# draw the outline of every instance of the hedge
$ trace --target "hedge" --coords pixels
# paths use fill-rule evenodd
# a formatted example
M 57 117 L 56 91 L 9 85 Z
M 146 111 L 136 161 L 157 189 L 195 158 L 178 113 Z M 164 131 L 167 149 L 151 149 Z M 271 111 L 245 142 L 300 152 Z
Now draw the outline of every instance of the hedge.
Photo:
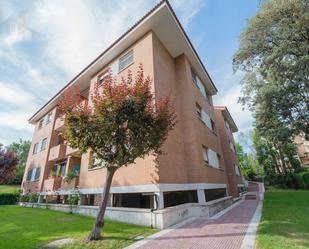
M 0 205 L 13 205 L 17 203 L 18 199 L 18 194 L 10 193 L 4 193 L 0 194 Z

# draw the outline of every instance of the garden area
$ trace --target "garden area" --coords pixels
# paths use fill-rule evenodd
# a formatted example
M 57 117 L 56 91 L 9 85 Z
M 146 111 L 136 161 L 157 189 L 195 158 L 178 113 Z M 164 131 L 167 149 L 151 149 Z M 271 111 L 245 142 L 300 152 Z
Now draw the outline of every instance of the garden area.
M 257 241 L 258 249 L 302 249 L 309 248 L 309 190 L 281 190 L 271 189 L 265 192 L 265 196 L 261 222 L 258 230 Z
M 73 249 L 85 249 L 89 248 L 94 249 L 99 248 L 112 249 L 122 248 L 134 242 L 137 236 L 141 236 L 146 237 L 158 231 L 154 229 L 107 220 L 105 224 L 103 235 L 106 240 L 96 241 L 86 244 L 85 245 L 84 241 L 90 231 L 94 221 L 94 218 L 48 210 L 44 209 L 28 208 L 17 206 L 0 206 L 0 249 L 16 248 L 20 249 L 43 248 L 48 242 L 64 238 L 73 238 L 77 240 L 74 243 L 60 248 Z

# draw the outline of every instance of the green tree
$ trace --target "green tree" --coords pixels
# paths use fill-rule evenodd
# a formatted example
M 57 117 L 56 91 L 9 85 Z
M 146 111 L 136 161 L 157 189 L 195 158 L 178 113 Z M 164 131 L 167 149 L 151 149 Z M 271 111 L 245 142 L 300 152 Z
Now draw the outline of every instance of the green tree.
M 243 70 L 245 73 L 242 83 L 242 91 L 243 95 L 240 99 L 240 102 L 247 106 L 256 113 L 257 122 L 268 129 L 267 124 L 269 117 L 276 117 L 275 122 L 281 127 L 289 128 L 291 134 L 296 134 L 303 132 L 309 139 L 309 25 L 309 1 L 305 0 L 271 0 L 263 2 L 258 13 L 254 17 L 249 20 L 246 30 L 242 33 L 240 41 L 240 46 L 232 61 L 236 70 Z
M 236 148 L 237 154 L 239 161 L 242 174 L 247 180 L 261 180 L 264 176 L 264 170 L 262 165 L 260 165 L 258 161 L 254 152 L 247 152 L 249 153 L 244 152 L 243 146 L 239 143 L 236 143 Z
M 142 158 L 150 154 L 157 156 L 161 153 L 161 146 L 166 139 L 169 131 L 172 129 L 175 123 L 175 114 L 168 97 L 160 99 L 155 99 L 151 91 L 151 81 L 149 77 L 145 77 L 141 65 L 134 80 L 131 73 L 119 82 L 109 73 L 102 84 L 96 84 L 94 88 L 94 93 L 90 98 L 90 105 L 82 104 L 78 89 L 73 90 L 71 89 L 65 93 L 59 106 L 63 111 L 65 123 L 64 136 L 71 147 L 77 148 L 84 153 L 91 151 L 98 164 L 106 168 L 106 177 L 104 185 L 103 201 L 100 205 L 99 211 L 91 233 L 87 240 L 97 240 L 101 238 L 101 229 L 104 224 L 104 215 L 111 185 L 114 173 L 120 168 L 134 163 L 137 158 Z
M 16 168 L 16 176 L 13 182 L 13 183 L 17 184 L 21 184 L 25 169 L 28 155 L 31 144 L 31 141 L 25 140 L 20 139 L 19 142 L 14 142 L 7 147 L 8 150 L 13 151 L 15 152 L 18 157 L 19 161 L 19 162 Z
M 4 146 L 0 143 L 0 184 L 11 184 L 15 177 L 16 167 L 16 166 L 18 163 L 18 158 L 15 153 L 16 152 L 8 150 L 2 147 Z

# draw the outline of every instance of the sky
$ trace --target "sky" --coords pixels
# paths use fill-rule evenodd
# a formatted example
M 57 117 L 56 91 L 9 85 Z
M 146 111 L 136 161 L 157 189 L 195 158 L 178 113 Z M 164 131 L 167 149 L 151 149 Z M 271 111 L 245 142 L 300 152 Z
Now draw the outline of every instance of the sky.
M 15 0 L 0 0 L 0 143 L 7 145 L 20 139 L 31 139 L 34 127 L 28 123 L 28 119 L 69 81 L 85 67 L 91 61 L 156 4 L 159 0 L 119 0 L 115 1 L 107 0 L 37 0 L 29 1 Z M 226 105 L 231 113 L 240 131 L 246 131 L 251 129 L 253 120 L 250 111 L 242 111 L 243 107 L 236 101 L 240 95 L 240 81 L 242 76 L 240 72 L 233 73 L 232 62 L 232 57 L 238 47 L 238 40 L 241 32 L 246 26 L 247 20 L 257 12 L 259 0 L 170 0 L 171 4 L 195 47 L 215 84 L 218 89 L 218 93 L 214 98 L 214 105 Z

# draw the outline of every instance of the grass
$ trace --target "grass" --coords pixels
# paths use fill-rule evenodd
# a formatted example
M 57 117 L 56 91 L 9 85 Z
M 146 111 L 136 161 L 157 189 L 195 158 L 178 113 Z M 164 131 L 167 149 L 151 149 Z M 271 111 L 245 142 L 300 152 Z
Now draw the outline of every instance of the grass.
M 270 190 L 265 193 L 265 198 L 263 206 L 262 219 L 258 230 L 257 245 L 259 249 L 302 249 L 309 248 L 309 190 Z
M 22 249 L 41 248 L 45 246 L 48 242 L 63 238 L 73 237 L 78 241 L 71 245 L 67 245 L 60 248 L 73 249 L 95 249 L 99 248 L 106 249 L 112 249 L 122 248 L 134 242 L 134 238 L 139 235 L 148 236 L 158 230 L 150 229 L 150 228 L 116 222 L 108 220 L 105 222 L 104 233 L 105 240 L 98 241 L 85 244 L 84 241 L 91 229 L 94 219 L 90 217 L 64 213 L 51 210 L 30 208 L 15 206 L 0 206 L 0 249 L 11 249 L 15 248 Z
M 14 192 L 19 190 L 20 189 L 20 185 L 0 185 L 0 194 L 3 193 L 14 193 Z

